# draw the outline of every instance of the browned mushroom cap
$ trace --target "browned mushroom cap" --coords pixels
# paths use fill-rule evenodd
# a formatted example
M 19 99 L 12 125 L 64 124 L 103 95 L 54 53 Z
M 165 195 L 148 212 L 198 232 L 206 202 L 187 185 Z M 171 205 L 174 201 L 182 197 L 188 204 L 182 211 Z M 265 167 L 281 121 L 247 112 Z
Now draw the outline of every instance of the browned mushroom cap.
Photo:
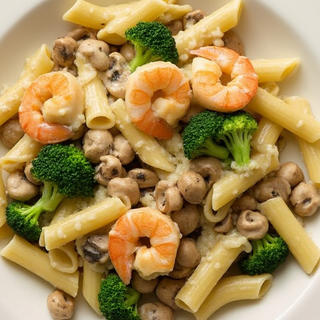
M 105 155 L 100 158 L 101 162 L 100 163 L 95 169 L 95 180 L 102 185 L 103 185 L 107 186 L 110 180 L 117 177 L 121 177 L 123 168 L 121 163 L 119 159 L 111 155 Z
M 55 63 L 58 66 L 67 67 L 74 63 L 75 57 L 76 52 L 78 48 L 78 43 L 72 37 L 68 36 L 60 38 L 59 38 L 54 41 L 53 46 L 52 55 L 52 59 Z
M 71 37 L 77 41 L 82 40 L 84 40 L 88 38 L 92 39 L 96 39 L 96 35 L 97 31 L 93 29 L 86 28 L 81 26 L 77 26 L 77 27 L 73 29 L 67 33 L 67 36 Z
M 127 176 L 131 178 L 137 182 L 139 186 L 139 188 L 146 188 L 153 187 L 159 182 L 159 178 L 156 174 L 156 173 L 150 170 L 142 168 L 134 168 L 136 169 L 132 169 L 127 172 Z
M 130 178 L 126 177 L 122 178 L 114 178 L 110 180 L 107 186 L 107 192 L 110 196 L 114 196 L 118 197 L 122 199 L 129 199 L 131 203 L 131 205 L 133 205 L 137 204 L 140 198 L 140 190 L 138 185 L 137 182 Z
M 245 52 L 243 43 L 239 36 L 234 32 L 235 31 L 230 30 L 226 32 L 225 32 L 223 37 L 222 40 L 224 41 L 224 45 L 228 48 L 235 51 L 240 55 L 245 55 Z
M 100 40 L 92 39 L 87 39 L 83 41 L 82 41 L 78 48 L 78 52 L 82 53 L 88 60 L 89 62 L 92 66 L 93 67 L 99 71 L 104 71 L 108 69 L 110 61 L 109 56 L 110 48 L 109 50 L 109 45 L 105 42 Z
M 71 319 L 74 313 L 75 307 L 75 302 L 73 297 L 62 291 L 57 289 L 58 290 L 55 290 L 48 296 L 47 301 L 47 307 L 49 312 L 51 316 L 54 320 L 58 320 Z
M 257 204 L 258 206 L 257 200 L 250 194 L 248 193 L 244 193 L 234 201 L 231 207 L 234 212 L 236 213 L 240 213 L 241 211 L 248 210 L 253 210 L 253 211 L 257 209 Z
M 162 212 L 167 214 L 172 212 L 173 211 L 177 211 L 181 209 L 183 205 L 183 199 L 181 194 L 179 190 L 175 184 L 173 182 L 165 180 L 161 180 L 156 184 L 154 194 L 157 208 Z
M 4 123 L 0 128 L 0 139 L 3 146 L 9 149 L 10 149 L 21 139 L 24 134 L 24 132 L 21 127 L 20 123 L 18 119 L 10 119 Z
M 186 202 L 180 210 L 175 211 L 171 213 L 171 217 L 173 221 L 177 223 L 180 231 L 183 236 L 189 235 L 191 233 L 197 228 L 199 223 L 200 217 L 200 211 L 198 205 L 192 204 Z
M 293 188 L 297 185 L 304 180 L 304 174 L 302 170 L 296 163 L 289 161 L 281 164 L 275 175 L 278 177 L 288 181 L 291 186 L 291 188 Z
M 183 24 L 181 20 L 173 20 L 167 24 L 166 25 L 166 26 L 170 31 L 173 36 L 177 35 L 182 29 L 183 31 Z
M 203 200 L 207 192 L 207 187 L 204 178 L 199 174 L 193 171 L 190 170 L 185 172 L 178 178 L 177 185 L 180 192 L 185 200 L 192 204 L 200 204 Z
M 217 159 L 212 157 L 199 157 L 190 161 L 190 170 L 191 170 L 201 175 L 204 179 L 207 184 L 207 188 L 210 189 L 213 184 L 220 179 L 222 174 L 223 170 L 221 162 Z
M 215 232 L 220 233 L 226 234 L 227 233 L 233 228 L 233 222 L 232 215 L 229 213 L 223 220 L 215 224 L 214 228 L 213 228 Z
M 184 16 L 183 21 L 183 26 L 184 30 L 189 28 L 196 24 L 197 23 L 205 17 L 205 13 L 201 10 L 195 10 L 193 11 L 188 13 Z
M 141 277 L 138 272 L 134 270 L 132 273 L 132 276 L 130 284 L 134 289 L 143 294 L 150 293 L 154 291 L 159 282 L 159 278 L 155 278 L 151 280 L 147 280 Z
M 21 201 L 26 201 L 31 199 L 37 195 L 38 195 L 39 191 L 39 187 L 33 184 L 28 180 L 26 178 L 23 172 L 21 171 L 17 171 L 10 173 L 8 176 L 6 185 L 7 191 L 8 196 L 13 199 Z
M 320 198 L 319 191 L 313 184 L 305 182 L 300 182 L 292 191 L 290 197 L 290 201 L 293 207 L 294 212 L 300 216 L 304 217 L 313 215 L 317 211 L 320 206 Z
M 174 314 L 172 308 L 160 302 L 148 302 L 150 303 L 145 303 L 139 307 L 138 311 L 141 320 L 174 320 Z
M 175 298 L 177 294 L 185 283 L 185 279 L 172 279 L 167 277 L 163 277 L 160 281 L 156 289 L 156 294 L 159 300 L 166 305 L 172 308 L 173 309 L 179 309 L 175 302 Z
M 201 259 L 201 255 L 195 241 L 192 238 L 184 237 L 180 239 L 180 242 L 177 253 L 176 260 L 179 265 L 186 268 L 195 268 L 199 263 Z
M 83 149 L 85 157 L 92 163 L 100 163 L 100 157 L 109 153 L 113 145 L 113 137 L 111 133 L 107 130 L 92 129 L 87 131 L 84 135 L 83 140 Z
M 248 239 L 260 239 L 264 237 L 264 236 L 267 232 L 269 228 L 269 223 L 267 217 L 266 217 L 259 212 L 258 211 L 244 210 L 239 216 L 237 220 L 236 226 L 239 232 Z
M 264 179 L 260 181 L 254 186 L 252 188 L 254 197 L 256 198 L 259 203 L 263 202 L 269 199 L 280 196 L 287 204 L 289 200 L 289 196 L 291 192 L 291 187 L 288 181 L 278 177 L 269 177 L 271 178 Z
M 32 161 L 27 163 L 26 164 L 24 170 L 24 174 L 26 179 L 33 184 L 39 186 L 43 184 L 43 182 L 36 179 L 35 178 L 32 174 L 31 171 L 32 166 Z
M 175 263 L 174 269 L 168 274 L 169 277 L 175 279 L 183 279 L 189 277 L 193 273 L 194 269 L 195 268 L 189 268 L 180 266 L 178 263 Z
M 129 62 L 130 61 L 135 57 L 135 51 L 134 47 L 130 42 L 126 42 L 125 44 L 121 46 L 119 53 Z
M 114 140 L 112 154 L 113 155 L 119 159 L 123 165 L 126 165 L 130 163 L 134 160 L 135 156 L 135 152 L 134 150 L 126 138 L 121 134 L 117 134 L 116 136 L 115 134 Z

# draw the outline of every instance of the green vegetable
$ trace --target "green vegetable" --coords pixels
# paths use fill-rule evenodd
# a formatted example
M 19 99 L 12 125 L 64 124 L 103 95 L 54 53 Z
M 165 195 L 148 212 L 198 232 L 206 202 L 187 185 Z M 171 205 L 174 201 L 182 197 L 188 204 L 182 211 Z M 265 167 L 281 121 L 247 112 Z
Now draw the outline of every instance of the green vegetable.
M 240 110 L 235 112 L 223 114 L 223 119 L 221 127 L 217 136 L 217 140 L 223 141 L 225 145 L 232 155 L 236 163 L 240 166 L 248 164 L 250 157 L 250 143 L 253 133 L 258 129 L 258 124 L 256 120 L 247 112 L 243 110 Z
M 262 239 L 256 240 L 252 240 L 251 243 L 253 248 L 251 253 L 247 256 L 239 261 L 239 266 L 243 273 L 251 275 L 256 275 L 266 273 L 273 273 L 286 259 L 289 253 L 289 249 L 285 241 L 279 236 L 273 236 L 268 233 Z
M 6 207 L 6 215 L 7 223 L 14 231 L 17 234 L 31 242 L 38 241 L 41 231 L 38 219 L 43 212 L 53 212 L 65 196 L 71 198 L 81 196 L 93 196 L 94 191 L 93 188 L 95 183 L 94 176 L 94 169 L 91 164 L 85 157 L 82 151 L 71 145 L 52 144 L 50 145 L 45 145 L 40 151 L 37 157 L 33 160 L 31 172 L 35 179 L 43 182 L 43 191 L 41 197 L 33 204 L 29 204 L 19 201 L 13 201 Z
M 179 59 L 179 55 L 177 50 L 175 41 L 169 29 L 163 24 L 159 22 L 151 21 L 153 22 L 139 22 L 133 27 L 125 31 L 125 38 L 132 43 L 135 49 L 135 57 L 131 60 L 129 64 L 131 72 L 135 71 L 137 67 L 153 61 L 168 61 L 173 63 L 177 63 Z
M 208 110 L 204 110 L 191 117 L 190 121 L 182 133 L 183 148 L 185 156 L 189 159 L 193 159 L 202 156 L 209 156 L 214 157 L 220 159 L 227 159 L 229 155 L 229 152 L 225 146 L 218 145 L 214 140 L 218 133 L 221 127 L 223 118 L 220 113 Z
M 114 273 L 110 273 L 106 278 L 101 281 L 100 290 L 98 295 L 99 307 L 102 314 L 107 320 L 139 320 L 140 318 L 137 309 L 137 305 L 141 295 L 136 290 L 129 286 L 127 286 L 123 283 L 118 275 Z

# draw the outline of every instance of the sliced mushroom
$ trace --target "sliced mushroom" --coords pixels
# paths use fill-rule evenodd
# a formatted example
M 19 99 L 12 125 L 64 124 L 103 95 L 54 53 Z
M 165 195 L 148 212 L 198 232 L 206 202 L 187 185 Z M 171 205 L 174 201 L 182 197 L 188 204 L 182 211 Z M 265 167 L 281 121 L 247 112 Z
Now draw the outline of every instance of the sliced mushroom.
M 160 180 L 155 187 L 155 191 L 154 192 L 157 209 L 164 213 L 170 213 L 173 211 L 177 211 L 181 209 L 183 205 L 183 199 L 179 190 L 176 185 L 172 182 L 167 180 Z
M 223 170 L 221 162 L 217 159 L 212 157 L 199 157 L 190 161 L 190 170 L 191 170 L 201 175 L 204 179 L 207 185 L 207 189 L 209 190 L 215 182 L 219 180 L 221 178 Z
M 123 199 L 129 199 L 131 203 L 131 205 L 136 205 L 138 202 L 140 198 L 140 190 L 138 185 L 137 182 L 130 178 L 126 177 L 122 178 L 115 178 L 111 179 L 107 186 L 107 193 L 111 196 L 116 196 Z
M 207 192 L 207 187 L 204 178 L 199 174 L 193 171 L 190 170 L 185 172 L 178 178 L 177 185 L 180 192 L 185 200 L 192 204 L 200 204 L 203 200 Z
M 287 204 L 289 200 L 289 196 L 291 192 L 291 187 L 288 181 L 278 177 L 271 177 L 262 180 L 257 183 L 253 188 L 253 194 L 256 199 L 260 203 L 272 198 L 280 196 Z
M 174 314 L 172 308 L 160 302 L 148 302 L 150 303 L 145 303 L 140 306 L 138 310 L 139 315 L 141 320 L 174 320 Z
M 126 138 L 121 134 L 117 134 L 114 138 L 114 140 L 113 149 L 111 153 L 120 160 L 123 165 L 126 165 L 130 163 L 134 160 L 135 156 L 135 152 L 134 150 Z
M 47 307 L 49 312 L 51 316 L 54 320 L 61 320 L 70 319 L 73 317 L 75 309 L 75 301 L 73 297 L 66 293 L 61 290 L 56 289 L 48 296 L 47 301 Z
M 233 222 L 232 215 L 229 213 L 223 220 L 215 224 L 214 228 L 213 228 L 215 232 L 220 233 L 226 234 L 227 233 L 233 228 Z
M 130 61 L 134 58 L 135 54 L 135 50 L 133 45 L 130 42 L 126 42 L 125 44 L 121 46 L 120 51 L 119 51 L 122 56 L 129 62 Z
M 180 238 L 180 242 L 177 253 L 176 260 L 179 265 L 186 268 L 195 268 L 199 263 L 201 259 L 201 255 L 197 246 L 196 241 L 191 238 L 187 237 Z
M 106 234 L 96 234 L 92 235 L 89 235 L 84 242 L 81 247 L 84 259 L 85 259 L 90 263 L 97 263 L 102 264 L 106 263 L 109 258 L 108 249 L 108 235 Z
M 92 129 L 87 131 L 84 135 L 83 140 L 83 149 L 85 157 L 92 163 L 96 164 L 100 162 L 101 156 L 108 154 L 111 149 L 113 145 L 113 137 L 111 133 L 107 130 Z
M 80 26 L 78 26 L 67 33 L 67 36 L 71 37 L 77 41 L 82 40 L 84 40 L 88 38 L 92 39 L 96 39 L 96 30 L 91 29 Z
M 131 281 L 130 283 L 133 288 L 142 294 L 146 294 L 149 293 L 154 292 L 155 289 L 159 282 L 159 278 L 158 277 L 150 280 L 147 280 L 141 277 L 137 271 L 133 270 L 132 275 Z
M 305 217 L 313 215 L 320 207 L 320 198 L 319 191 L 313 184 L 305 182 L 300 182 L 292 191 L 290 197 L 290 201 L 293 207 L 294 212 L 300 216 Z
M 16 171 L 9 174 L 6 183 L 7 193 L 10 198 L 21 201 L 26 201 L 31 199 L 37 195 L 39 194 L 39 187 L 33 184 L 28 180 L 27 179 L 24 174 L 23 171 Z
M 185 279 L 172 279 L 167 277 L 163 277 L 160 281 L 156 289 L 156 294 L 158 298 L 161 302 L 175 310 L 180 308 L 176 305 L 175 301 L 175 298 L 177 294 L 185 283 Z
M 22 129 L 20 124 L 19 119 L 10 119 L 0 126 L 0 139 L 3 146 L 9 149 L 10 149 L 23 137 L 24 133 Z
M 228 31 L 224 33 L 224 35 L 222 39 L 224 43 L 225 46 L 230 49 L 235 51 L 240 55 L 245 55 L 245 52 L 243 43 L 239 36 L 232 30 L 228 30 Z
M 175 211 L 171 213 L 171 217 L 173 221 L 177 223 L 180 231 L 183 236 L 186 236 L 193 232 L 198 226 L 200 218 L 200 211 L 198 205 L 192 204 L 186 202 L 180 210 Z
M 265 234 L 266 234 L 269 228 L 269 223 L 267 217 L 263 215 L 259 212 L 257 211 L 246 210 L 242 211 L 237 220 L 236 226 L 239 232 L 248 239 L 259 239 L 263 238 Z
M 125 93 L 126 83 L 130 73 L 127 60 L 118 52 L 112 52 L 109 56 L 110 61 L 109 68 L 104 74 L 103 79 L 105 85 L 109 93 L 115 97 L 125 99 Z
M 64 36 L 66 37 L 59 38 L 55 40 L 53 44 L 52 55 L 52 59 L 58 67 L 59 66 L 64 67 L 68 67 L 72 65 L 74 62 L 76 53 L 78 48 L 78 44 L 76 40 L 69 36 Z
M 183 24 L 181 20 L 173 20 L 167 24 L 166 25 L 166 26 L 170 31 L 173 36 L 177 35 L 182 29 L 183 31 Z
M 276 172 L 275 176 L 283 179 L 287 181 L 288 181 L 291 186 L 291 188 L 293 188 L 301 182 L 304 181 L 304 174 L 302 170 L 296 163 L 289 161 L 281 164 L 279 168 Z
M 183 19 L 183 28 L 184 30 L 189 28 L 196 24 L 197 23 L 205 17 L 205 13 L 201 10 L 197 10 L 190 12 L 185 15 Z
M 111 155 L 105 155 L 100 158 L 100 163 L 95 169 L 96 173 L 95 174 L 95 180 L 102 185 L 103 185 L 107 186 L 111 179 L 118 177 L 121 177 L 123 168 L 121 163 L 119 159 Z
M 127 176 L 131 178 L 137 182 L 139 186 L 139 188 L 146 188 L 153 187 L 159 182 L 159 178 L 156 174 L 156 173 L 150 170 L 142 168 L 136 168 L 128 171 Z
M 24 174 L 26 179 L 31 183 L 34 185 L 40 186 L 44 183 L 40 181 L 36 179 L 35 179 L 31 172 L 32 165 L 32 161 L 27 163 L 26 164 L 24 170 Z
M 80 45 L 79 44 L 78 52 L 82 53 L 88 60 L 91 65 L 97 70 L 100 71 L 104 71 L 108 69 L 110 61 L 109 56 L 110 48 L 109 50 L 109 45 L 105 42 L 100 40 L 92 39 L 87 39 L 83 41 L 82 41 Z
M 194 269 L 195 268 L 189 268 L 180 266 L 178 263 L 175 263 L 174 269 L 168 274 L 169 277 L 175 279 L 183 279 L 187 278 L 193 273 Z

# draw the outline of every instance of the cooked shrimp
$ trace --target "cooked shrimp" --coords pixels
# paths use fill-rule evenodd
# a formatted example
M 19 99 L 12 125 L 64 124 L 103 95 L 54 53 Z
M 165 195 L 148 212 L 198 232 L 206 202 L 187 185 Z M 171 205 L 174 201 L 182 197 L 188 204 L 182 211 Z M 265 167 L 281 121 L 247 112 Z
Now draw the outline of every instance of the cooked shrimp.
M 206 108 L 220 112 L 233 112 L 246 106 L 255 94 L 258 87 L 258 77 L 249 59 L 228 48 L 224 47 L 208 46 L 195 50 L 191 50 L 190 53 L 199 56 L 193 59 L 191 68 L 192 76 L 192 87 L 195 98 Z M 231 79 L 225 86 L 221 80 L 223 74 L 228 75 Z
M 155 209 L 144 207 L 143 208 L 131 209 L 118 219 L 109 234 L 109 253 L 113 266 L 124 283 L 129 284 L 131 279 L 132 269 L 137 270 L 142 278 L 148 279 L 152 279 L 159 275 L 167 274 L 173 269 L 176 255 L 179 244 L 180 234 L 177 224 L 172 221 L 170 217 Z
M 57 71 L 41 75 L 27 88 L 22 100 L 19 110 L 19 121 L 24 132 L 37 141 L 44 144 L 57 143 L 70 139 L 85 121 L 84 112 L 84 96 L 82 88 L 74 76 L 69 73 Z
M 133 123 L 141 130 L 156 138 L 163 139 L 170 139 L 174 131 L 173 127 L 177 124 L 178 120 L 186 114 L 190 103 L 191 96 L 191 92 L 188 79 L 184 75 L 180 68 L 169 62 L 158 61 L 149 63 L 138 68 L 135 72 L 130 75 L 127 83 L 125 99 L 128 113 Z

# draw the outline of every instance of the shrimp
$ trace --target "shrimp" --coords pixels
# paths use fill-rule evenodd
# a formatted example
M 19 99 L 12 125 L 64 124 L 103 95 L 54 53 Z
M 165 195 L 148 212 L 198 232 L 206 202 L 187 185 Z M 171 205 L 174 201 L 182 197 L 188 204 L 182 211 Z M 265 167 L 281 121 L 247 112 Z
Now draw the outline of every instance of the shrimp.
M 43 144 L 58 143 L 70 139 L 85 121 L 84 112 L 84 96 L 82 88 L 75 77 L 69 73 L 58 71 L 44 74 L 38 77 L 26 90 L 21 102 L 19 109 L 19 120 L 23 131 L 35 140 Z
M 189 107 L 191 96 L 191 91 L 188 79 L 184 75 L 181 69 L 169 62 L 159 61 L 146 64 L 140 67 L 133 73 L 129 77 L 126 88 L 125 100 L 128 114 L 134 124 L 141 130 L 156 138 L 163 139 L 170 139 L 174 132 L 173 128 L 177 123 L 179 119 L 185 115 Z
M 226 47 L 209 46 L 200 48 L 196 50 L 191 50 L 190 53 L 200 57 L 193 58 L 191 70 L 192 76 L 191 81 L 194 96 L 198 102 L 208 109 L 214 110 L 220 112 L 232 112 L 241 109 L 247 105 L 256 93 L 258 86 L 258 77 L 251 63 L 247 57 L 239 55 L 238 53 Z M 232 79 L 225 85 L 222 84 L 221 79 L 224 73 Z
M 109 233 L 109 255 L 112 263 L 119 276 L 125 284 L 129 284 L 131 279 L 132 269 L 137 270 L 142 277 L 146 279 L 152 279 L 160 275 L 166 274 L 173 270 L 175 259 L 181 236 L 180 232 L 176 223 L 172 221 L 170 217 L 155 209 L 146 207 L 131 209 L 118 219 Z

